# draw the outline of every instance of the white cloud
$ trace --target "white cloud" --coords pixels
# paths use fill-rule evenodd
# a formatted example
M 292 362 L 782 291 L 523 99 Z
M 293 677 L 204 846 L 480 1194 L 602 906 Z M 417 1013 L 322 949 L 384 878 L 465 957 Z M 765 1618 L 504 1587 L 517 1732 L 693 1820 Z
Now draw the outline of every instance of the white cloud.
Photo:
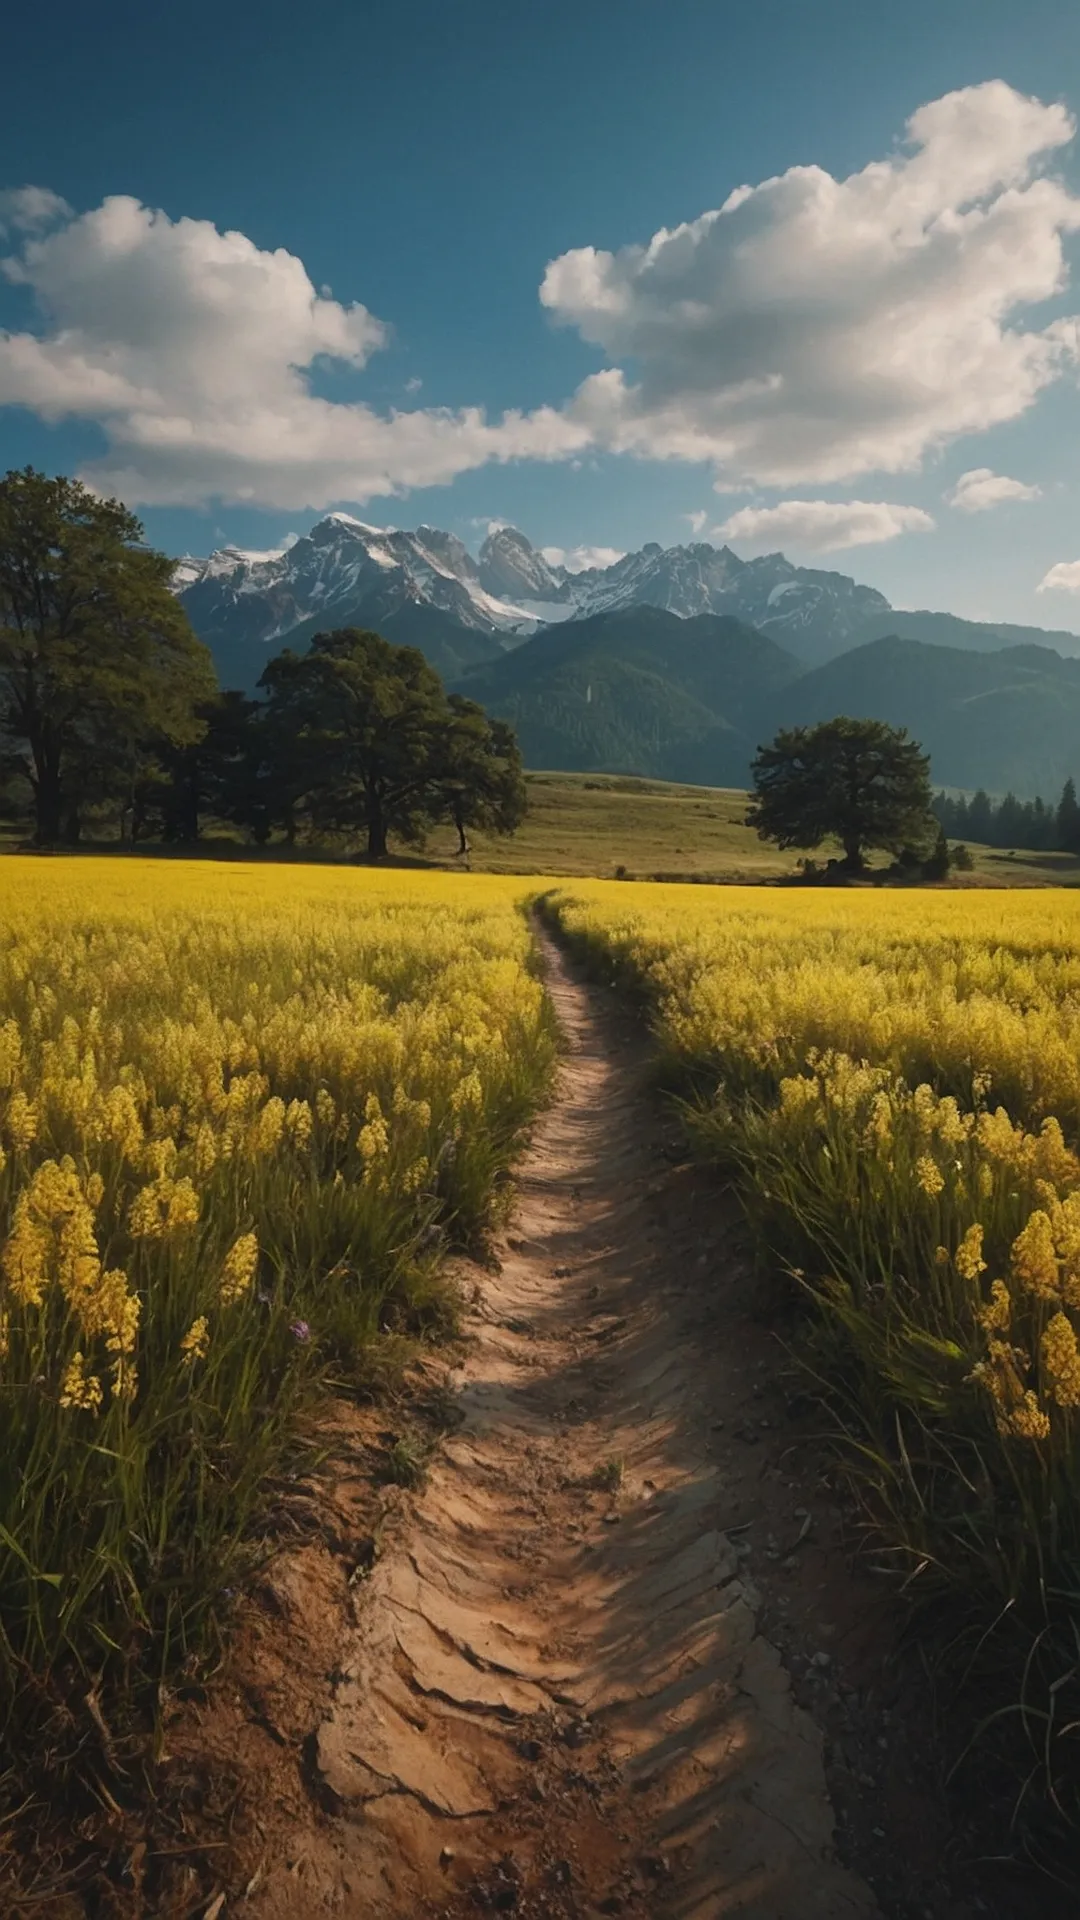
M 1030 485 L 1004 475 L 995 474 L 992 469 L 983 467 L 969 470 L 960 475 L 953 488 L 943 496 L 947 504 L 969 513 L 988 510 L 1008 501 L 1030 501 L 1041 497 L 1041 489 L 1036 485 Z
M 145 504 L 200 504 L 213 497 L 282 508 L 314 508 L 440 483 L 491 460 L 560 458 L 588 442 L 588 430 L 547 408 L 489 422 L 480 409 L 394 411 L 382 416 L 365 404 L 326 400 L 312 392 L 311 371 L 327 361 L 359 370 L 387 338 L 387 327 L 360 304 L 345 305 L 315 290 L 301 261 L 284 250 L 263 251 L 240 232 L 219 232 L 208 220 L 170 219 L 126 197 L 115 197 L 41 236 L 25 238 L 20 251 L 2 263 L 6 277 L 34 293 L 44 324 L 40 333 L 0 334 L 0 402 L 27 405 L 48 421 L 71 415 L 96 420 L 104 430 L 108 451 L 83 474 L 97 488 Z
M 590 546 L 586 545 L 567 549 L 550 545 L 539 550 L 544 558 L 552 567 L 564 566 L 569 573 L 577 573 L 594 568 L 605 569 L 624 557 L 624 550 L 603 546 Z
M 789 544 L 811 552 L 822 552 L 867 545 L 890 540 L 908 531 L 923 532 L 932 530 L 935 523 L 929 514 L 916 507 L 883 502 L 860 501 L 790 500 L 771 507 L 746 507 L 739 510 L 713 531 L 715 536 L 767 550 Z
M 389 332 L 366 308 L 317 291 L 300 259 L 199 219 L 173 219 L 120 195 L 79 216 L 47 188 L 23 187 L 0 196 L 0 228 L 16 251 L 0 268 L 36 300 L 38 318 L 27 330 L 0 336 L 0 404 L 24 404 L 45 419 L 84 418 L 100 425 L 107 450 L 83 475 L 97 487 L 143 504 L 202 504 L 216 497 L 291 511 L 439 485 L 486 463 L 522 459 L 587 461 L 606 452 L 711 463 L 717 491 L 830 485 L 864 473 L 908 471 L 946 442 L 1016 418 L 1080 360 L 1080 316 L 1032 321 L 1027 312 L 1069 286 L 1062 239 L 1080 228 L 1080 200 L 1047 168 L 1075 131 L 1069 112 L 992 81 L 932 100 L 910 117 L 905 147 L 841 180 L 811 165 L 732 191 L 719 209 L 613 253 L 583 246 L 549 263 L 539 295 L 547 311 L 603 350 L 609 361 L 565 404 L 488 419 L 480 407 L 377 409 L 320 396 L 314 378 L 327 363 L 359 373 Z
M 1036 591 L 1040 593 L 1050 590 L 1057 590 L 1073 593 L 1080 593 L 1080 561 L 1055 563 L 1038 584 Z
M 699 537 L 706 526 L 709 516 L 707 510 L 700 510 L 683 515 L 687 521 L 695 538 Z
M 22 234 L 39 232 L 60 220 L 71 217 L 72 210 L 63 198 L 47 188 L 29 185 L 21 188 L 0 190 L 0 238 L 12 233 Z
M 549 263 L 540 298 L 552 314 L 604 350 L 613 364 L 583 382 L 570 410 L 602 446 L 640 456 L 713 461 L 722 477 L 784 487 L 915 468 L 929 449 L 1018 416 L 1079 356 L 1080 320 L 1026 327 L 1021 314 L 1068 285 L 1061 237 L 1080 228 L 1080 201 L 1044 169 L 1046 159 L 1071 139 L 1075 125 L 1064 107 L 1024 97 L 999 80 L 953 92 L 920 108 L 908 122 L 906 148 L 839 181 L 813 165 L 732 192 L 720 209 L 614 253 L 583 246 Z

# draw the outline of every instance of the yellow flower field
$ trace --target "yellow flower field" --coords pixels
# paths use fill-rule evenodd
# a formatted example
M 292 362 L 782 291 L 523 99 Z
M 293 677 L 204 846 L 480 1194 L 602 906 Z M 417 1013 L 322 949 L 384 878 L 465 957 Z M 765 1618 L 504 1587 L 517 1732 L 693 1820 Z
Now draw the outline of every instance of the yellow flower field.
M 1046 1646 L 1071 1647 L 1064 1596 L 1080 1588 L 1080 894 L 681 887 L 576 881 L 552 898 L 552 911 L 591 965 L 645 997 L 696 1145 L 735 1173 L 759 1256 L 789 1271 L 817 1308 L 813 1366 L 844 1430 L 874 1518 L 903 1571 L 926 1587 L 970 1595 L 983 1611 L 1018 1610 L 1035 1636 L 1054 1618 Z M 1066 1695 L 1051 1688 L 1031 1719 L 1050 1759 Z
M 327 1366 L 347 1375 L 382 1329 L 420 1330 L 441 1312 L 437 1260 L 447 1244 L 472 1244 L 482 1232 L 518 1135 L 546 1086 L 554 1034 L 520 905 L 524 882 L 331 868 L 82 858 L 2 862 L 0 881 L 0 1685 L 10 1739 L 75 1683 L 110 1675 L 116 1693 L 139 1666 L 155 1674 L 185 1652 L 228 1578 L 266 1472 L 281 1460 L 305 1381 Z

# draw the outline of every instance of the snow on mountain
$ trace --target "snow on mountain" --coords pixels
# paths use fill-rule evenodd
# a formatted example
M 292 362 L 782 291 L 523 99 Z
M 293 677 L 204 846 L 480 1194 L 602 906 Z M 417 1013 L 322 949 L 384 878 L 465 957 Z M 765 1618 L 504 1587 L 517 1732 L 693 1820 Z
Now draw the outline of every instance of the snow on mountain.
M 809 660 L 825 658 L 857 642 L 868 621 L 890 611 L 884 596 L 842 574 L 796 567 L 780 553 L 744 561 L 730 550 L 702 543 L 664 548 L 654 542 L 607 565 L 576 572 L 550 564 L 520 531 L 506 526 L 490 532 L 475 559 L 457 535 L 424 525 L 413 530 L 373 527 L 345 513 L 330 513 L 286 547 L 260 552 L 226 546 L 202 561 L 187 555 L 178 562 L 173 584 L 200 636 L 234 661 L 238 649 L 260 657 L 303 627 L 302 642 L 318 625 L 375 624 L 410 605 L 437 609 L 461 626 L 494 636 L 504 645 L 514 647 L 544 625 L 646 603 L 686 618 L 700 613 L 733 614 Z
M 490 532 L 480 549 L 478 573 L 481 584 L 493 594 L 514 601 L 522 600 L 557 605 L 570 602 L 567 570 L 563 567 L 553 568 L 521 532 L 511 527 L 501 527 Z

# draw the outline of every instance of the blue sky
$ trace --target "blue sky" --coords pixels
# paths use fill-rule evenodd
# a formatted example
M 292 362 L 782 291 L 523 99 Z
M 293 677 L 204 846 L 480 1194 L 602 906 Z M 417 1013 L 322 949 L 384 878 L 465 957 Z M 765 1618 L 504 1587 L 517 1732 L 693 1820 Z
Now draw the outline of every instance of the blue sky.
M 45 33 L 29 8 L 6 27 L 0 188 L 45 190 L 0 202 L 8 266 L 0 298 L 0 464 L 83 472 L 137 506 L 154 541 L 172 550 L 273 545 L 333 503 L 385 524 L 436 523 L 476 541 L 491 518 L 515 521 L 541 546 L 610 548 L 705 537 L 856 573 L 901 603 L 1080 629 L 1080 285 L 1080 161 L 1067 116 L 1080 111 L 1080 11 L 1072 0 L 911 0 L 902 8 L 764 0 L 751 9 L 705 0 L 558 0 L 538 10 L 493 3 L 374 5 L 189 4 L 182 12 L 61 0 Z M 758 190 L 711 224 L 700 220 L 742 186 Z

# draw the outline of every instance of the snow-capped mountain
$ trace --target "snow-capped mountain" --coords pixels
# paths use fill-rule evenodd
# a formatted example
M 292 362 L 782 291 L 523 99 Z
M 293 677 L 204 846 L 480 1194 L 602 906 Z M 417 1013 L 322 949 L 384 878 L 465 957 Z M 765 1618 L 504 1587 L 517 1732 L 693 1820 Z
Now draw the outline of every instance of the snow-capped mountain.
M 608 565 L 575 572 L 549 562 L 519 530 L 504 526 L 489 532 L 475 558 L 456 535 L 423 525 L 412 531 L 371 526 L 345 513 L 330 513 L 287 547 L 262 553 L 226 547 L 201 560 L 186 556 L 178 562 L 173 582 L 195 630 L 211 646 L 226 684 L 254 686 L 268 658 L 286 644 L 302 648 L 318 630 L 349 624 L 380 628 L 393 638 L 423 647 L 445 675 L 519 645 L 541 629 L 566 621 L 645 605 L 688 618 L 701 614 L 730 615 L 764 633 L 809 666 L 888 634 L 978 651 L 1034 643 L 1076 656 L 1080 642 L 1071 634 L 964 621 L 947 614 L 897 612 L 881 593 L 841 573 L 797 566 L 779 553 L 743 560 L 730 549 L 701 542 L 664 548 L 652 542 Z
M 423 525 L 412 531 L 370 526 L 346 513 L 331 513 L 285 549 L 255 552 L 227 546 L 200 560 L 187 555 L 178 562 L 173 582 L 195 630 L 214 647 L 224 643 L 231 658 L 245 646 L 257 654 L 293 639 L 300 645 L 320 626 L 376 622 L 411 606 L 435 608 L 459 624 L 513 646 L 547 624 L 644 603 L 687 617 L 703 612 L 733 614 L 813 659 L 844 650 L 870 616 L 889 611 L 885 597 L 843 575 L 796 567 L 779 554 L 743 562 L 730 550 L 701 543 L 664 549 L 654 542 L 608 566 L 575 573 L 549 563 L 519 530 L 504 526 L 488 534 L 476 559 L 455 535 Z
M 577 609 L 583 615 L 641 604 L 655 605 L 685 618 L 702 613 L 729 614 L 764 632 L 807 659 L 838 652 L 861 636 L 867 620 L 890 611 L 886 597 L 842 574 L 798 567 L 778 553 L 743 561 L 727 546 L 717 549 L 705 542 L 664 549 L 654 542 L 603 569 L 593 569 L 572 577 L 571 586 Z
M 262 644 L 282 641 L 313 618 L 329 626 L 353 620 L 368 604 L 383 617 L 410 602 L 434 607 L 452 616 L 459 624 L 490 632 L 531 631 L 538 622 L 485 590 L 476 561 L 456 536 L 426 526 L 410 531 L 372 527 L 342 512 L 322 518 L 306 535 L 279 551 L 251 552 L 232 547 L 222 548 L 203 561 L 186 555 L 178 564 L 174 584 L 197 632 L 211 642 L 220 633 Z

